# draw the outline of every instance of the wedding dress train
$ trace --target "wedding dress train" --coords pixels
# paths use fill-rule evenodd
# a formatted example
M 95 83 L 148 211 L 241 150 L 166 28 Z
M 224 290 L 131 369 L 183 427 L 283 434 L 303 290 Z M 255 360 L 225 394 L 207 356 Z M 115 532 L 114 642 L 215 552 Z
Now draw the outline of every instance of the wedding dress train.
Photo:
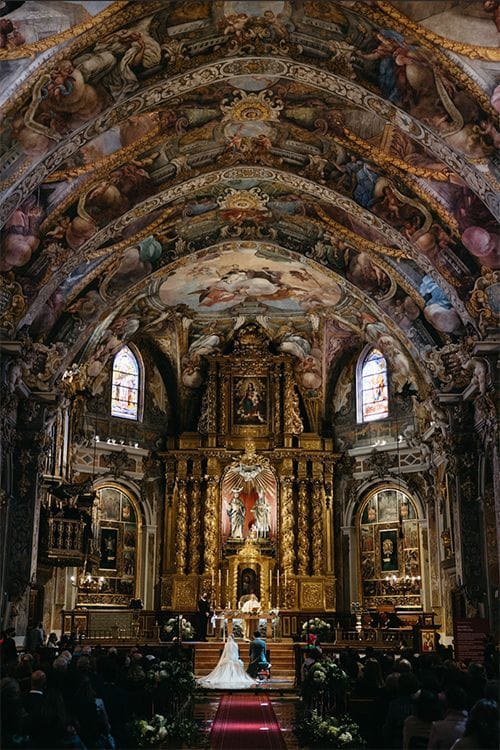
M 257 681 L 248 675 L 244 668 L 243 663 L 239 657 L 238 647 L 232 636 L 229 635 L 221 657 L 215 668 L 206 676 L 197 680 L 198 686 L 213 689 L 242 689 L 255 687 Z

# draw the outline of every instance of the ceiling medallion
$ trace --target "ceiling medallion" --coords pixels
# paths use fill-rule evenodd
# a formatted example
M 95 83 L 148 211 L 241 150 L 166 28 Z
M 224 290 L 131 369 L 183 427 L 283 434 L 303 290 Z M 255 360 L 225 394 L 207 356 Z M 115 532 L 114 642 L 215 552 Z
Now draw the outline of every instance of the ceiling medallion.
M 275 121 L 279 121 L 279 114 L 283 108 L 283 103 L 281 99 L 272 96 L 269 91 L 252 92 L 248 92 L 237 90 L 232 99 L 228 98 L 224 99 L 221 104 L 221 109 L 224 115 L 223 121 L 242 122 L 246 123 L 250 122 Z
M 237 190 L 233 188 L 227 188 L 222 195 L 218 197 L 219 206 L 224 209 L 254 210 L 261 211 L 266 209 L 269 196 L 259 188 L 255 187 L 248 190 Z

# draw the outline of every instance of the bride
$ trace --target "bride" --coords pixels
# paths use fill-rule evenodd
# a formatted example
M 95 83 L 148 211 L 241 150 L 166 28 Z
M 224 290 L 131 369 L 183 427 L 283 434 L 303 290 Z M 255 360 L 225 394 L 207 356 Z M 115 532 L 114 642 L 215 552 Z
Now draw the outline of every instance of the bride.
M 239 657 L 238 646 L 232 635 L 229 635 L 221 657 L 215 668 L 206 676 L 197 680 L 198 686 L 213 689 L 241 689 L 255 687 L 256 681 L 248 675 L 244 668 L 243 663 Z

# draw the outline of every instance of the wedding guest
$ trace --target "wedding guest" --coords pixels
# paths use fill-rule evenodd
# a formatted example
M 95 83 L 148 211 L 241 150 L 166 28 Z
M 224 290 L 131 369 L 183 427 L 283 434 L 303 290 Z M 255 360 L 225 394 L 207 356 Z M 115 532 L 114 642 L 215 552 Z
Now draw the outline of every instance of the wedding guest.
M 445 717 L 441 720 L 433 722 L 430 733 L 428 746 L 429 750 L 449 750 L 458 738 L 459 740 L 464 734 L 468 714 L 465 708 L 467 704 L 467 696 L 464 690 L 460 687 L 450 686 L 445 691 L 446 709 Z
M 403 727 L 403 750 L 410 748 L 421 747 L 427 747 L 429 737 L 433 721 L 436 721 L 442 718 L 442 710 L 440 702 L 436 694 L 430 691 L 422 689 L 416 695 L 414 702 L 414 706 L 413 713 L 405 719 Z
M 498 704 L 496 701 L 487 699 L 480 699 L 472 708 L 468 717 L 463 737 L 455 742 L 452 747 L 452 750 L 496 750 L 499 746 L 499 717 Z

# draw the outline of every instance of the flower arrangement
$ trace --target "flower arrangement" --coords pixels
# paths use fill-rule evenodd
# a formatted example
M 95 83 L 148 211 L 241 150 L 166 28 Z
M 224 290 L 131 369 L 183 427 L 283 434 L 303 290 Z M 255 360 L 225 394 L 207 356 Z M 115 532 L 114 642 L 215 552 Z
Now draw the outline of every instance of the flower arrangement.
M 346 750 L 360 750 L 366 746 L 365 740 L 361 736 L 358 725 L 348 716 L 337 717 L 331 716 L 324 718 L 314 710 L 301 718 L 295 725 L 295 733 L 300 745 L 313 748 L 317 747 L 326 748 L 342 748 Z
M 195 632 L 193 625 L 189 621 L 184 618 L 175 617 L 169 619 L 163 627 L 163 632 L 167 640 L 171 640 L 176 637 L 179 638 L 179 619 L 181 624 L 181 636 L 182 640 L 189 640 L 193 639 Z
M 307 637 L 308 634 L 313 634 L 317 636 L 319 640 L 328 640 L 331 635 L 331 625 L 318 617 L 314 617 L 303 623 L 302 628 L 302 633 L 303 637 Z
M 142 748 L 168 746 L 178 746 L 184 744 L 191 747 L 199 742 L 199 730 L 195 722 L 191 719 L 180 717 L 175 717 L 170 721 L 165 717 L 159 714 L 155 714 L 150 721 L 144 719 L 131 721 L 127 726 L 135 747 Z
M 349 684 L 349 680 L 348 676 L 335 661 L 329 658 L 325 658 L 314 663 L 307 671 L 303 684 L 303 693 L 307 694 L 309 691 L 316 692 L 329 692 L 335 695 L 344 695 L 347 690 Z
M 131 722 L 128 727 L 136 745 L 141 748 L 158 746 L 165 742 L 168 735 L 165 717 L 155 714 L 150 721 L 143 719 Z
M 162 661 L 152 666 L 146 673 L 148 685 L 151 689 L 162 687 L 174 697 L 181 699 L 189 697 L 194 691 L 196 685 L 196 681 L 188 663 L 178 660 L 171 660 L 169 661 Z

